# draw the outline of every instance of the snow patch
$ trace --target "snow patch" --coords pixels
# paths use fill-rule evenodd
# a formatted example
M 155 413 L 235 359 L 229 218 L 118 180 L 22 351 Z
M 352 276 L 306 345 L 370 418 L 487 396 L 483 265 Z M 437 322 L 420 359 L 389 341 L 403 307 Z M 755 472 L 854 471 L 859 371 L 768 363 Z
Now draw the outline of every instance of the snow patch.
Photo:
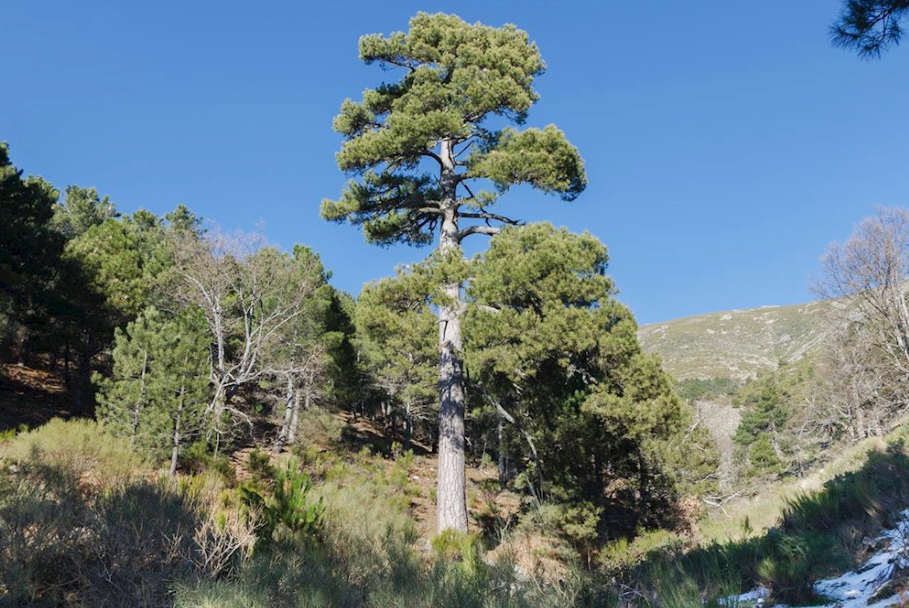
M 819 581 L 814 584 L 815 592 L 825 597 L 836 600 L 835 604 L 844 608 L 855 608 L 869 606 L 869 601 L 881 587 L 892 579 L 895 571 L 909 566 L 909 555 L 907 555 L 907 541 L 909 541 L 909 508 L 901 512 L 897 527 L 883 532 L 876 540 L 887 543 L 886 548 L 874 555 L 855 571 L 845 573 L 839 577 Z M 872 605 L 881 607 L 899 603 L 899 594 Z
M 817 581 L 814 585 L 815 592 L 831 601 L 815 608 L 882 608 L 900 604 L 906 595 L 897 594 L 873 603 L 869 603 L 878 591 L 890 582 L 896 572 L 909 567 L 909 509 L 902 511 L 896 527 L 884 531 L 877 537 L 876 542 L 886 544 L 884 548 L 870 558 L 856 570 L 845 573 L 838 577 Z M 720 604 L 727 606 L 763 606 L 769 596 L 769 590 L 762 586 L 746 593 L 721 599 Z

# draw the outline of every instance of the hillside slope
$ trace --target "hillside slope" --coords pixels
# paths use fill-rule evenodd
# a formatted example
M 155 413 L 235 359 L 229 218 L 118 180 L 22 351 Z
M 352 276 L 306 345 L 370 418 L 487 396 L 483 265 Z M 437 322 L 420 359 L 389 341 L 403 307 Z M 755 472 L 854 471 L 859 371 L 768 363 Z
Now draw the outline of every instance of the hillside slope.
M 643 349 L 660 355 L 667 370 L 680 380 L 691 378 L 727 377 L 743 380 L 753 376 L 760 371 L 775 369 L 780 361 L 794 361 L 814 351 L 823 341 L 826 332 L 825 315 L 836 303 L 826 302 L 814 302 L 791 306 L 770 306 L 747 310 L 734 310 L 694 316 L 642 326 L 638 332 Z

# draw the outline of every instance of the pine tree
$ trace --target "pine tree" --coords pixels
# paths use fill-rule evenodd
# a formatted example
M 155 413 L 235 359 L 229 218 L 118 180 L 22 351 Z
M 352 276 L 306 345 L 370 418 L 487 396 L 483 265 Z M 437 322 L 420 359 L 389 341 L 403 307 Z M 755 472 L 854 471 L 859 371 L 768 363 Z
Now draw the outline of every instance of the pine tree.
M 545 67 L 538 50 L 526 33 L 509 24 L 500 28 L 468 23 L 453 15 L 419 13 L 409 21 L 409 32 L 362 36 L 358 44 L 362 61 L 401 71 L 400 79 L 365 91 L 360 102 L 345 100 L 332 126 L 346 138 L 337 156 L 339 168 L 360 178 L 348 183 L 339 200 L 322 202 L 322 214 L 326 219 L 362 225 L 367 240 L 380 244 L 403 243 L 426 246 L 439 234 L 438 251 L 447 261 L 460 257 L 461 242 L 472 234 L 496 234 L 500 225 L 517 224 L 516 220 L 488 210 L 511 187 L 522 183 L 571 201 L 585 188 L 586 179 L 580 155 L 555 126 L 538 129 L 492 128 L 503 120 L 523 125 L 529 109 L 539 97 L 531 85 Z M 464 447 L 464 414 L 465 400 L 462 356 L 460 285 L 453 281 L 441 286 L 443 297 L 438 299 L 440 368 L 439 464 L 437 498 L 437 529 L 467 530 Z M 494 191 L 479 191 L 477 181 L 494 184 Z
M 404 450 L 410 449 L 415 421 L 436 414 L 438 366 L 438 353 L 432 337 L 438 321 L 428 305 L 427 290 L 418 276 L 402 271 L 398 277 L 387 279 L 365 286 L 358 299 L 355 316 L 357 332 L 357 345 L 364 364 L 375 384 L 403 415 L 405 426 Z
M 63 203 L 58 203 L 54 205 L 52 221 L 54 228 L 70 240 L 83 234 L 92 227 L 102 224 L 106 220 L 119 215 L 114 204 L 107 196 L 101 197 L 95 188 L 82 188 L 71 184 L 65 190 L 65 198 Z
M 113 353 L 113 374 L 111 378 L 95 377 L 99 388 L 97 418 L 114 434 L 129 437 L 131 443 L 161 456 L 169 452 L 171 475 L 176 471 L 180 449 L 200 426 L 208 398 L 208 345 L 204 321 L 199 311 L 188 311 L 175 318 L 169 318 L 150 306 L 123 330 L 117 328 Z
M 68 242 L 66 248 L 66 256 L 81 267 L 89 280 L 89 287 L 105 298 L 108 307 L 115 317 L 110 321 L 118 327 L 133 318 L 151 302 L 152 292 L 159 278 L 173 263 L 165 238 L 165 224 L 160 218 L 141 209 L 131 216 L 127 216 L 118 221 L 111 219 L 91 225 Z
M 898 45 L 902 38 L 902 28 L 900 22 L 909 8 L 909 0 L 846 0 L 842 14 L 832 28 L 832 35 L 834 44 L 857 51 L 861 57 L 878 57 L 887 47 Z
M 23 344 L 30 332 L 38 331 L 47 323 L 49 299 L 59 272 L 59 263 L 64 239 L 51 228 L 52 209 L 59 194 L 52 186 L 40 178 L 23 178 L 22 172 L 10 162 L 7 144 L 0 142 L 0 247 L 0 319 L 6 317 L 2 342 L 22 355 Z
M 582 545 L 598 537 L 610 520 L 615 528 L 623 517 L 632 519 L 624 530 L 605 530 L 611 533 L 632 531 L 637 524 L 652 525 L 666 509 L 665 480 L 659 446 L 678 434 L 682 417 L 681 405 L 657 359 L 642 352 L 636 338 L 636 324 L 629 310 L 615 300 L 614 282 L 605 275 L 607 249 L 590 234 L 576 235 L 544 223 L 505 229 L 472 264 L 472 278 L 467 291 L 471 303 L 465 323 L 467 360 L 472 379 L 506 425 L 508 437 L 501 445 L 517 468 L 515 482 L 528 488 L 539 500 L 550 499 L 564 505 L 564 531 Z M 609 487 L 618 480 L 637 491 L 634 497 L 609 496 Z

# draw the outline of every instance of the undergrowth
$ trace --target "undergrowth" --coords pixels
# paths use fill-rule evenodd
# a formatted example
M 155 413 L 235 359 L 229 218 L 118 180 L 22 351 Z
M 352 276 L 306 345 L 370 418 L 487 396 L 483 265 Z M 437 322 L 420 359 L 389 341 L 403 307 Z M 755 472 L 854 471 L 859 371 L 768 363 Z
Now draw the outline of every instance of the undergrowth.
M 550 505 L 543 504 L 497 538 L 448 532 L 429 541 L 422 539 L 412 512 L 421 490 L 411 479 L 419 463 L 407 452 L 392 460 L 365 447 L 356 453 L 307 447 L 277 458 L 261 450 L 251 453 L 243 483 L 214 467 L 168 479 L 134 454 L 127 442 L 107 436 L 94 422 L 58 420 L 0 443 L 0 606 L 46 606 L 127 605 L 228 608 L 369 607 L 529 607 L 634 605 L 643 608 L 681 608 L 719 605 L 719 600 L 762 584 L 772 591 L 772 600 L 797 605 L 815 602 L 810 582 L 853 567 L 864 557 L 865 539 L 894 524 L 893 516 L 909 504 L 909 458 L 898 436 L 883 450 L 869 453 L 862 467 L 837 474 L 817 491 L 794 494 L 783 500 L 777 524 L 766 531 L 741 525 L 736 538 L 697 544 L 697 537 L 669 531 L 641 531 L 633 541 L 618 540 L 602 548 L 591 563 L 570 554 L 570 544 L 559 538 Z
M 813 594 L 811 582 L 855 567 L 862 556 L 862 540 L 894 524 L 893 516 L 909 505 L 909 459 L 902 443 L 896 441 L 886 451 L 870 453 L 864 466 L 859 470 L 841 474 L 828 481 L 819 492 L 804 493 L 787 500 L 779 524 L 762 535 L 724 542 L 715 542 L 686 551 L 663 547 L 652 554 L 634 570 L 634 576 L 644 587 L 659 588 L 665 580 L 689 581 L 698 589 L 701 600 L 729 595 L 760 585 L 770 589 L 774 600 L 792 605 L 809 604 L 820 600 Z

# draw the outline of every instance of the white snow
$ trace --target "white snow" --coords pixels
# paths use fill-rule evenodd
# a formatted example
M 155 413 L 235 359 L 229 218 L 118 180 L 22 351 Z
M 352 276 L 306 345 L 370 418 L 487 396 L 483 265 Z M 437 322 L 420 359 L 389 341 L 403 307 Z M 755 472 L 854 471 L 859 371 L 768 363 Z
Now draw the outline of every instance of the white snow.
M 764 587 L 759 587 L 751 591 L 735 596 L 731 596 L 720 600 L 719 603 L 725 606 L 730 606 L 734 608 L 741 606 L 763 606 L 769 594 L 769 590 Z
M 819 606 L 816 608 L 882 608 L 899 604 L 902 598 L 900 593 L 869 605 L 870 599 L 887 583 L 891 580 L 896 570 L 909 567 L 909 508 L 900 513 L 900 517 L 895 528 L 886 530 L 876 539 L 876 543 L 885 544 L 884 548 L 869 559 L 856 570 L 848 572 L 838 577 L 817 581 L 814 585 L 814 589 L 817 594 L 829 599 L 830 603 Z M 724 598 L 720 603 L 730 606 L 763 606 L 770 592 L 765 588 L 760 587 L 741 595 Z
M 869 600 L 883 585 L 891 580 L 895 570 L 909 566 L 909 555 L 907 555 L 907 541 L 909 541 L 909 508 L 900 513 L 900 518 L 896 527 L 885 531 L 878 537 L 877 541 L 886 543 L 886 547 L 874 555 L 855 571 L 848 572 L 838 577 L 819 581 L 814 584 L 815 593 L 836 601 L 831 606 L 835 604 L 844 608 L 855 608 L 869 606 Z M 874 603 L 874 607 L 883 607 L 898 603 L 900 598 L 896 595 L 890 598 Z

